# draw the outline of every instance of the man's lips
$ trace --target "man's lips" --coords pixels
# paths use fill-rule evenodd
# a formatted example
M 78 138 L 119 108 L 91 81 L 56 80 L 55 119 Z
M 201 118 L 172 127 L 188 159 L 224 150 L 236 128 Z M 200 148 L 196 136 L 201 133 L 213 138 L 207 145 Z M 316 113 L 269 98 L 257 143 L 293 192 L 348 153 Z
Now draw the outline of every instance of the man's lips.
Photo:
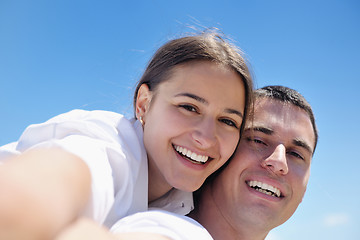
M 252 180 L 246 182 L 248 186 L 260 192 L 268 195 L 271 196 L 279 198 L 283 197 L 283 196 L 280 190 L 276 187 L 269 184 L 258 181 Z

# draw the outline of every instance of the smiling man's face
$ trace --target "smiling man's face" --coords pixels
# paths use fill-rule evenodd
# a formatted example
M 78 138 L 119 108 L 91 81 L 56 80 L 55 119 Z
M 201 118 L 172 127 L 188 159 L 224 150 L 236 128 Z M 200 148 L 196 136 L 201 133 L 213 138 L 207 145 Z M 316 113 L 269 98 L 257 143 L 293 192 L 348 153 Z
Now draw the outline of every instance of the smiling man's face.
M 262 229 L 267 232 L 289 219 L 300 203 L 304 195 L 310 174 L 310 169 L 315 137 L 309 116 L 304 110 L 294 105 L 264 98 L 256 99 L 254 118 L 253 121 L 249 121 L 235 155 L 229 164 L 213 183 L 213 195 L 223 215 L 234 228 L 239 224 Z

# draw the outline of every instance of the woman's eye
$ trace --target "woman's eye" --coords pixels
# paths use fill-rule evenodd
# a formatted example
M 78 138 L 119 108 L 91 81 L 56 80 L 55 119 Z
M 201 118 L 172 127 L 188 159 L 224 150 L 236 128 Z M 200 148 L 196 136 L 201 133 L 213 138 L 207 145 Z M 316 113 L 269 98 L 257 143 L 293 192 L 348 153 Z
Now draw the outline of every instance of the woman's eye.
M 220 121 L 224 123 L 229 126 L 234 127 L 238 129 L 239 128 L 234 121 L 233 121 L 229 119 L 221 119 Z
M 198 111 L 194 106 L 185 104 L 181 104 L 183 105 L 179 105 L 179 107 L 184 109 L 190 112 L 196 112 L 197 114 Z

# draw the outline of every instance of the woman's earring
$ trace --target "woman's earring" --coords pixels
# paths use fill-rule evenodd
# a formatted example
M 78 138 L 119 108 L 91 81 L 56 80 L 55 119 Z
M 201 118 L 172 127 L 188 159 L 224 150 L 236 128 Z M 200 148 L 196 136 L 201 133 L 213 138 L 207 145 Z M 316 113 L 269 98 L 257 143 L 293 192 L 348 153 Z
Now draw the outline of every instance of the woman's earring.
M 144 123 L 142 115 L 141 117 L 140 115 L 139 120 L 142 125 L 143 127 L 144 125 Z

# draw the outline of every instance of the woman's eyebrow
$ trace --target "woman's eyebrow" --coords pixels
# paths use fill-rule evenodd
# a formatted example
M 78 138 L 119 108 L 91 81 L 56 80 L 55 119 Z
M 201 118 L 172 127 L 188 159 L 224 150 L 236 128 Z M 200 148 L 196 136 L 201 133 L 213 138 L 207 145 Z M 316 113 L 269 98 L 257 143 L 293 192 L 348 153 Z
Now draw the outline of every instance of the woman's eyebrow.
M 230 109 L 228 108 L 224 110 L 226 111 L 224 112 L 230 113 L 228 114 L 233 114 L 237 115 L 242 118 L 243 118 L 243 114 L 240 112 L 234 109 Z
M 207 105 L 209 104 L 208 101 L 201 97 L 194 94 L 188 93 L 178 93 L 180 94 L 176 94 L 175 97 L 182 97 L 182 96 L 191 98 L 197 101 Z M 229 108 L 228 107 L 225 111 L 226 113 L 238 115 L 239 117 L 243 118 L 243 114 L 237 110 Z
M 175 97 L 180 97 L 182 96 L 189 97 L 204 104 L 208 104 L 208 101 L 207 101 L 203 98 L 194 94 L 188 93 L 178 93 L 180 94 L 176 94 Z

